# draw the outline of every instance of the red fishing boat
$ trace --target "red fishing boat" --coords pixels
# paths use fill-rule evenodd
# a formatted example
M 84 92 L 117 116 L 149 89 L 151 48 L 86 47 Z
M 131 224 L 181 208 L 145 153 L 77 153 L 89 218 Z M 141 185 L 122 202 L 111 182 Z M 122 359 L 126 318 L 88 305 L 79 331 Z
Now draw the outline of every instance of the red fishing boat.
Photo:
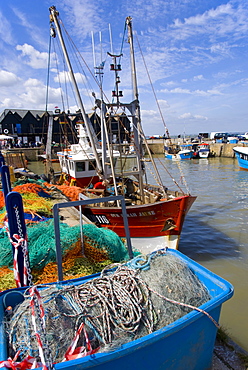
M 128 31 L 128 40 L 130 48 L 131 71 L 133 91 L 133 101 L 127 104 L 120 101 L 123 95 L 119 88 L 120 84 L 119 72 L 121 71 L 120 59 L 122 55 L 107 54 L 111 59 L 110 69 L 115 75 L 115 87 L 112 93 L 112 100 L 107 102 L 102 88 L 103 62 L 96 68 L 95 75 L 99 78 L 98 85 L 100 89 L 100 99 L 96 99 L 96 93 L 91 94 L 95 97 L 95 110 L 98 110 L 101 121 L 101 143 L 97 138 L 88 115 L 86 114 L 63 38 L 58 18 L 59 14 L 55 7 L 50 7 L 51 18 L 51 35 L 55 38 L 57 33 L 65 56 L 82 117 L 81 122 L 77 125 L 79 142 L 58 153 L 62 172 L 68 183 L 82 187 L 83 198 L 99 197 L 99 195 L 121 195 L 125 196 L 131 238 L 158 237 L 164 236 L 169 247 L 177 248 L 179 238 L 185 217 L 196 197 L 181 191 L 171 192 L 163 185 L 160 174 L 153 159 L 142 128 L 141 123 L 133 43 L 132 22 L 130 16 L 126 20 L 126 27 Z M 100 226 L 112 229 L 121 237 L 125 236 L 121 205 L 113 201 L 107 204 L 101 203 L 97 205 L 84 207 L 83 213 L 93 222 Z M 146 180 L 146 159 L 143 155 L 145 146 L 157 184 L 156 186 L 148 184 Z M 130 122 L 131 130 L 127 124 L 124 130 L 125 135 L 119 136 L 116 132 L 120 132 L 126 121 Z M 112 129 L 113 121 L 118 127 L 114 135 Z M 133 164 L 127 168 L 127 163 L 131 156 Z

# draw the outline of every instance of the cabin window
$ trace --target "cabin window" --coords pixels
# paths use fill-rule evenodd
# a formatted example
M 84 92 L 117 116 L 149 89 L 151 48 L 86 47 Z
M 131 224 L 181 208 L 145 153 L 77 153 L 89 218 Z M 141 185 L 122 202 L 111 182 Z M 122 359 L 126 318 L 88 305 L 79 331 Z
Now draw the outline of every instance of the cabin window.
M 247 161 L 248 160 L 248 156 L 246 154 L 240 153 L 240 158 Z
M 85 171 L 85 162 L 76 162 L 76 171 L 78 172 Z
M 74 171 L 74 162 L 72 161 L 69 162 L 70 166 L 70 170 Z
M 89 162 L 89 171 L 97 169 L 96 168 L 96 162 L 97 161 L 93 160 Z

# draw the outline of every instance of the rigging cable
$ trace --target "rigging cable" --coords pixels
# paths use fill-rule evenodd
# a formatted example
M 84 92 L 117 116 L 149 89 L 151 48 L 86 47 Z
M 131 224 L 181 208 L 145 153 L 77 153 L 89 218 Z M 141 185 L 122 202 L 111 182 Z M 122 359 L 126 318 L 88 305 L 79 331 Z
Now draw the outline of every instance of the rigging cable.
M 169 132 L 164 119 L 160 106 L 158 102 L 158 101 L 154 87 L 152 82 L 151 79 L 147 66 L 144 56 L 142 52 L 138 38 L 137 33 L 134 34 L 136 34 L 136 38 L 139 48 L 143 61 L 147 74 L 152 90 L 157 104 L 162 121 L 168 138 L 171 144 L 172 144 Z
M 63 91 L 60 79 L 59 72 L 58 64 L 57 55 L 55 48 L 55 41 L 53 44 L 54 49 L 54 53 L 56 66 L 58 78 L 58 81 L 61 93 L 61 98 L 63 110 L 65 110 L 65 107 L 63 95 L 62 93 Z
M 46 101 L 45 110 L 47 113 L 48 105 L 48 94 L 49 82 L 49 78 L 50 74 L 49 73 L 50 69 L 50 65 L 51 49 L 51 38 L 52 38 L 50 35 L 49 40 L 49 46 L 48 59 L 47 74 L 47 78 L 46 95 Z
M 173 145 L 171 140 L 169 132 L 167 127 L 159 104 L 158 101 L 154 87 L 152 83 L 151 79 L 144 56 L 142 52 L 138 38 L 137 33 L 134 34 L 136 34 L 136 38 L 139 48 L 143 61 L 147 74 L 152 90 L 157 104 L 162 121 L 168 138 L 171 145 Z M 181 177 L 186 188 L 189 194 L 189 190 L 181 167 L 179 163 L 178 162 L 178 167 L 181 174 Z M 174 181 L 177 185 L 180 188 L 176 181 L 173 179 Z M 161 163 L 161 161 L 159 158 L 159 162 Z M 168 174 L 168 171 L 167 172 Z

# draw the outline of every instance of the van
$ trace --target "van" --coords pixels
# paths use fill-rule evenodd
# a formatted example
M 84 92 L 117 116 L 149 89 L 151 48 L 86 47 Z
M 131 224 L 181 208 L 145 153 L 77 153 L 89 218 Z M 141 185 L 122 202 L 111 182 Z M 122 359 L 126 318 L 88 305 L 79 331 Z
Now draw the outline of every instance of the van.
M 214 139 L 215 141 L 219 140 L 222 140 L 223 143 L 227 142 L 228 137 L 228 133 L 226 132 L 219 132 L 221 133 L 217 133 L 214 135 Z

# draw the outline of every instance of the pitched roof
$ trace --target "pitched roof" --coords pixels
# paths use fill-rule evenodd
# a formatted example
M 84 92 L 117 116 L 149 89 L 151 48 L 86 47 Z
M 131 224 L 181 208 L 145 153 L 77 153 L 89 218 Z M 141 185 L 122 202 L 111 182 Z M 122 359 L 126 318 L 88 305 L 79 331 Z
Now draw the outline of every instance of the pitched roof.
M 34 110 L 16 109 L 6 109 L 1 113 L 0 118 L 0 123 L 8 113 L 13 113 L 11 114 L 17 113 L 22 119 L 29 111 L 35 118 L 38 114 L 38 116 L 42 116 L 47 112 L 44 110 Z M 51 116 L 53 113 L 52 111 L 48 111 L 48 112 Z

